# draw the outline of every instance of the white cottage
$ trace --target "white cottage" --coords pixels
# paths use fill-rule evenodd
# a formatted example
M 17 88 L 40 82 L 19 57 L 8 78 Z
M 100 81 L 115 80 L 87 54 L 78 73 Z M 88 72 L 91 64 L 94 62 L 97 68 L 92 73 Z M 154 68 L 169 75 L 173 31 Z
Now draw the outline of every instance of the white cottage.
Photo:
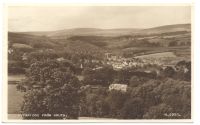
M 117 90 L 122 92 L 126 92 L 127 90 L 127 85 L 125 84 L 111 84 L 109 87 L 109 91 L 113 90 Z

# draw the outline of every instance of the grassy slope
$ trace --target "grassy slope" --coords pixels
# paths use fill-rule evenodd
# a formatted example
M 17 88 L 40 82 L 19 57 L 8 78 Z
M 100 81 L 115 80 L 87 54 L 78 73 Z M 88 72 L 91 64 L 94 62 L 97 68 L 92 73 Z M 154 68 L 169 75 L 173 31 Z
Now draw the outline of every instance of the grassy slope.
M 183 33 L 181 32 L 178 34 L 172 32 L 179 31 L 190 31 L 190 24 L 179 24 L 177 25 L 171 25 L 152 28 L 146 29 L 140 30 L 142 29 L 109 29 L 107 30 L 91 28 L 80 28 L 74 29 L 64 30 L 49 32 L 39 32 L 17 33 L 8 33 L 9 43 L 21 43 L 25 45 L 28 45 L 36 49 L 47 48 L 58 50 L 64 50 L 72 52 L 78 52 L 79 50 L 83 52 L 94 53 L 103 53 L 108 50 L 126 51 L 130 51 L 133 53 L 146 54 L 150 53 L 170 51 L 175 51 L 178 56 L 178 54 L 183 55 L 184 52 L 180 46 L 176 48 L 163 47 L 168 44 L 172 41 L 175 41 L 179 43 L 184 42 L 191 42 L 190 36 L 191 38 L 190 32 Z M 157 46 L 151 46 L 148 44 L 145 45 L 145 41 L 141 39 L 146 39 L 149 43 L 159 43 L 162 47 Z M 96 36 L 100 32 L 104 34 L 108 34 L 112 33 L 118 36 Z M 142 33 L 139 37 L 135 38 L 133 32 L 135 33 L 136 31 Z M 148 37 L 144 35 L 149 32 L 158 33 Z M 188 54 L 188 51 L 190 47 L 187 46 L 184 53 Z M 163 32 L 170 32 L 172 33 L 163 34 Z M 46 37 L 41 35 L 46 35 L 52 37 Z M 79 36 L 83 33 L 85 36 Z M 66 35 L 70 33 L 72 35 Z M 87 36 L 86 34 L 91 34 Z M 127 35 L 130 34 L 132 35 Z
M 24 93 L 22 92 L 17 91 L 16 86 L 17 85 L 9 84 L 8 87 L 8 114 L 20 114 L 20 109 L 23 101 L 23 97 Z

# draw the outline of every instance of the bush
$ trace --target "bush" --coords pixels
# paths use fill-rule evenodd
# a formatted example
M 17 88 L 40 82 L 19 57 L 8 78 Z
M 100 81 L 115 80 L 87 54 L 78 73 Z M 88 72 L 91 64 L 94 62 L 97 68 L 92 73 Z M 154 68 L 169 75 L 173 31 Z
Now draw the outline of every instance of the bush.
M 108 117 L 110 109 L 109 110 L 109 105 L 107 101 L 106 100 L 107 95 L 107 91 L 104 87 L 100 87 L 96 89 L 93 89 L 89 87 L 90 88 L 88 88 L 80 94 L 82 95 L 80 103 L 80 114 L 81 116 L 96 117 Z
M 115 118 L 120 118 L 120 114 L 121 110 L 123 107 L 124 103 L 128 98 L 128 97 L 127 93 L 125 93 L 115 90 L 111 90 L 113 91 L 110 91 L 106 99 L 107 103 L 108 102 L 110 110 L 110 112 L 109 116 Z
M 167 66 L 164 70 L 164 73 L 166 77 L 172 77 L 170 78 L 174 77 L 175 73 L 176 73 L 174 69 L 173 68 L 168 66 L 168 68 Z
M 129 82 L 129 86 L 132 87 L 137 87 L 137 86 L 142 84 L 143 83 L 141 79 L 140 78 L 136 76 L 132 76 Z
M 25 69 L 26 65 L 21 61 L 11 61 L 11 59 L 8 63 L 8 73 L 11 74 L 24 74 L 25 73 Z
M 78 80 L 71 72 L 68 67 L 62 67 L 62 65 L 55 61 L 48 60 L 50 61 L 42 61 L 33 63 L 30 67 L 27 76 L 28 76 L 27 80 L 23 83 L 20 83 L 24 85 L 22 86 L 27 86 L 27 92 L 24 97 L 24 102 L 22 108 L 22 114 L 37 114 L 40 116 L 28 116 L 22 115 L 24 119 L 74 119 L 78 118 L 79 114 L 79 95 L 78 91 L 80 86 Z M 43 116 L 45 114 L 49 114 L 52 116 L 47 117 Z M 55 114 L 59 114 L 56 117 Z
M 84 84 L 97 85 L 108 86 L 113 82 L 114 78 L 114 73 L 115 73 L 112 67 L 108 66 L 103 66 L 105 67 L 95 70 L 93 70 L 89 68 L 85 68 L 83 71 L 84 81 L 83 80 Z
M 140 98 L 129 98 L 131 99 L 127 99 L 123 107 L 120 112 L 120 118 L 127 119 L 140 119 L 142 118 L 144 113 L 143 100 Z
M 169 105 L 163 104 L 158 104 L 160 105 L 150 107 L 148 112 L 145 113 L 143 117 L 145 119 L 169 119 L 174 117 L 171 116 L 166 116 L 173 112 L 173 110 Z

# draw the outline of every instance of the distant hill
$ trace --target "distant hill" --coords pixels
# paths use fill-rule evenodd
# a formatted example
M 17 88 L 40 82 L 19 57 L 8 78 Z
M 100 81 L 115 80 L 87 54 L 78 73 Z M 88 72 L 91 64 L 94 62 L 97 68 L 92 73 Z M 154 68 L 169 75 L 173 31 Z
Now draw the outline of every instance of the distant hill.
M 96 57 L 101 58 L 105 50 L 103 47 L 102 49 L 102 47 L 104 43 L 98 42 L 93 43 L 92 41 L 86 42 L 88 41 L 80 40 L 78 39 L 80 38 L 72 38 L 72 40 L 70 39 L 52 39 L 48 37 L 44 36 L 40 36 L 27 34 L 23 33 L 15 33 L 9 32 L 8 35 L 8 41 L 9 47 L 17 49 L 16 48 L 21 51 L 21 48 L 28 48 L 28 47 L 32 49 L 32 51 L 36 51 L 44 49 L 50 49 L 60 53 L 71 53 L 71 55 L 74 54 L 86 56 Z
M 30 46 L 33 48 L 47 48 L 49 49 L 54 48 L 59 46 L 58 43 L 57 43 L 49 38 L 47 37 L 41 36 L 29 35 L 31 34 L 17 33 L 9 32 L 8 35 L 8 39 L 9 43 L 11 46 L 15 44 L 15 43 L 20 44 L 22 44 Z
M 99 36 L 118 36 L 129 35 L 133 35 L 140 34 L 138 35 L 152 34 L 156 34 L 168 32 L 186 31 L 191 31 L 191 24 L 176 24 L 172 25 L 168 25 L 157 27 L 150 28 L 144 29 L 130 28 L 112 29 L 108 29 L 90 28 L 78 28 L 68 29 L 53 31 L 49 31 L 27 32 L 19 32 L 17 33 L 23 34 L 41 36 L 45 36 L 53 38 L 67 38 L 73 36 L 94 36 L 92 35 Z
M 22 34 L 34 35 L 39 36 L 46 36 L 56 38 L 67 38 L 73 36 L 79 35 L 80 36 L 89 36 L 87 35 L 94 36 L 92 35 L 99 36 L 111 36 L 128 35 L 133 34 L 138 32 L 141 29 L 136 29 L 132 28 L 128 29 L 129 28 L 121 29 L 105 29 L 89 28 L 75 28 L 73 29 L 69 29 L 54 31 L 40 32 L 42 31 L 36 32 L 19 32 Z
M 162 33 L 173 32 L 186 31 L 190 32 L 191 30 L 191 24 L 178 24 L 174 25 L 168 25 L 157 27 L 150 28 L 141 30 L 140 29 L 139 34 L 155 34 L 160 33 L 158 34 Z
M 191 42 L 191 24 L 177 24 L 175 25 L 168 25 L 157 27 L 145 29 L 108 29 L 86 28 L 79 28 L 63 30 L 43 32 L 8 32 L 8 36 L 9 44 L 12 45 L 15 43 L 25 44 L 30 46 L 35 49 L 42 49 L 44 48 L 60 50 L 64 49 L 70 52 L 75 53 L 79 50 L 83 53 L 87 53 L 90 55 L 94 54 L 95 52 L 99 53 L 103 53 L 105 51 L 112 49 L 121 49 L 133 47 L 155 47 L 172 46 L 174 43 L 174 46 L 189 46 Z

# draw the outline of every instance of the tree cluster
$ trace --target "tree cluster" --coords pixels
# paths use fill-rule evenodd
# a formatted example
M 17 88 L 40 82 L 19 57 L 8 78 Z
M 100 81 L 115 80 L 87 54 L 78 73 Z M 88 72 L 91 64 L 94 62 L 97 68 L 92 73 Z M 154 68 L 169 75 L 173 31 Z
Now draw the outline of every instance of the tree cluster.
M 149 80 L 145 82 L 138 84 L 137 83 L 133 86 L 129 86 L 127 92 L 122 92 L 115 90 L 110 91 L 104 87 L 94 88 L 90 87 L 82 91 L 82 95 L 80 103 L 80 116 L 95 117 L 111 118 L 124 119 L 189 119 L 191 116 L 191 103 L 190 86 L 190 82 L 175 80 L 167 78 L 163 81 L 159 80 Z M 130 80 L 133 82 L 138 82 L 137 80 Z M 175 115 L 172 114 L 175 113 Z
M 38 116 L 30 116 L 22 115 L 24 119 L 74 119 L 78 118 L 79 112 L 79 93 L 80 83 L 77 78 L 73 75 L 73 73 L 70 69 L 70 67 L 66 67 L 65 65 L 59 63 L 59 62 L 51 60 L 47 60 L 45 61 L 38 61 L 32 64 L 29 69 L 26 75 L 27 75 L 27 79 L 19 84 L 17 88 L 21 90 L 26 91 L 26 93 L 24 97 L 24 101 L 21 110 L 23 115 L 24 114 L 38 114 Z M 49 114 L 52 116 L 45 117 L 44 114 Z M 58 117 L 53 115 L 58 114 Z

